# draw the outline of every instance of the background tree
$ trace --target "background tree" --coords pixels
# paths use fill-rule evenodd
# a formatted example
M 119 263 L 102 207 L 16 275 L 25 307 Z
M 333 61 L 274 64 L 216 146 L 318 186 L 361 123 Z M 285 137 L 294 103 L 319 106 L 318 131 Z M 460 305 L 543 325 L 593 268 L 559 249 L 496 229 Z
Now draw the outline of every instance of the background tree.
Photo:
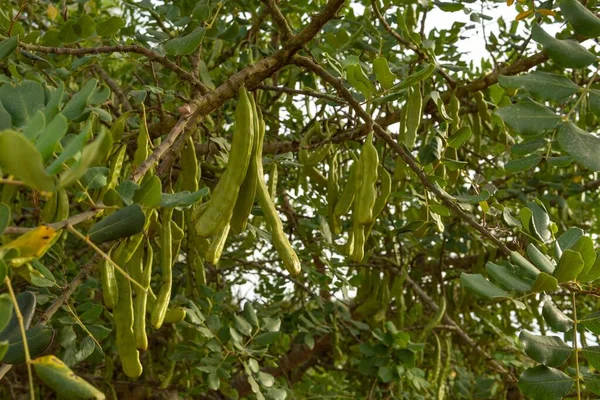
M 176 1 L 164 3 L 123 1 L 0 2 L 0 322 L 1 398 L 272 398 L 537 398 L 592 398 L 600 392 L 597 300 L 600 263 L 594 247 L 600 227 L 598 208 L 600 140 L 595 133 L 600 112 L 600 93 L 595 82 L 600 21 L 596 1 L 298 1 Z M 465 33 L 474 28 L 484 35 L 488 55 L 475 64 L 460 51 Z M 449 18 L 467 14 L 471 22 L 427 30 L 429 16 L 442 13 Z M 496 16 L 515 7 L 515 21 Z

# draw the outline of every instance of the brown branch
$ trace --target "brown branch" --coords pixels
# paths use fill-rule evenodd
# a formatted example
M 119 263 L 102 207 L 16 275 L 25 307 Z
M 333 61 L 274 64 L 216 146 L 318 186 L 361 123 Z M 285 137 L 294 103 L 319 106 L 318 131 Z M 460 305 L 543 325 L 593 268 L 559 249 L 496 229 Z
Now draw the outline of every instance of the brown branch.
M 146 48 L 138 45 L 125 45 L 103 46 L 88 48 L 78 48 L 52 47 L 29 44 L 20 42 L 20 46 L 30 51 L 52 54 L 59 54 L 77 56 L 92 54 L 100 54 L 120 52 L 121 53 L 133 53 L 143 55 L 149 59 L 157 62 L 179 75 L 182 80 L 190 82 L 194 86 L 198 88 L 202 94 L 206 94 L 209 90 L 205 85 L 192 74 L 171 61 L 166 57 Z
M 377 137 L 382 140 L 398 154 L 402 159 L 415 173 L 427 189 L 433 193 L 456 215 L 494 244 L 505 254 L 510 254 L 510 249 L 483 226 L 462 210 L 458 204 L 445 192 L 438 186 L 433 184 L 410 153 L 406 152 L 403 147 L 394 140 L 387 131 L 377 124 L 367 112 L 363 110 L 361 106 L 348 89 L 347 90 L 342 81 L 330 74 L 319 65 L 315 63 L 307 57 L 295 56 L 293 61 L 298 65 L 311 71 L 336 88 L 341 96 L 345 99 L 366 124 L 368 126 L 372 126 Z
M 45 325 L 50 319 L 70 297 L 81 283 L 82 283 L 93 270 L 97 264 L 99 256 L 96 254 L 89 263 L 85 264 L 73 280 L 64 288 L 60 295 L 45 311 L 40 317 L 38 324 L 41 325 Z
M 272 91 L 281 92 L 289 94 L 295 94 L 325 99 L 337 103 L 344 104 L 345 101 L 335 96 L 319 93 L 309 90 L 299 90 L 286 87 L 282 87 L 274 86 L 259 84 L 254 87 L 254 89 L 258 89 Z
M 68 225 L 76 225 L 94 218 L 104 210 L 101 208 L 96 208 L 98 209 L 89 210 L 73 216 L 65 220 L 49 224 L 49 226 L 56 230 L 62 229 Z M 4 230 L 3 234 L 13 235 L 16 234 L 23 234 L 35 228 L 31 228 L 9 226 Z
M 275 0 L 261 0 L 266 6 L 270 13 L 273 20 L 279 29 L 279 32 L 282 36 L 284 43 L 294 35 L 287 21 L 276 4 Z
M 94 63 L 93 67 L 94 71 L 102 78 L 110 88 L 116 95 L 125 110 L 126 111 L 130 111 L 133 109 L 126 95 L 122 89 L 100 65 Z
M 131 175 L 131 180 L 135 182 L 139 181 L 145 174 L 163 155 L 173 144 L 179 135 L 181 134 L 191 118 L 191 114 L 187 113 L 183 114 L 164 140 L 154 150 L 147 159 L 142 162 Z

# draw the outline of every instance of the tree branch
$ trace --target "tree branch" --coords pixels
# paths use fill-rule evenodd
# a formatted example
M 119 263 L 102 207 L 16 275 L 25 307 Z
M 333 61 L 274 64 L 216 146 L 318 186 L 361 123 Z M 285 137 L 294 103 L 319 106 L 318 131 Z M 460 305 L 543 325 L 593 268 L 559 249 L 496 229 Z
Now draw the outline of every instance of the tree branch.
M 403 147 L 394 140 L 386 130 L 376 123 L 366 111 L 364 111 L 358 102 L 353 96 L 351 92 L 346 88 L 341 80 L 333 76 L 319 65 L 315 63 L 307 57 L 295 56 L 293 61 L 298 65 L 311 71 L 317 75 L 337 89 L 340 95 L 344 98 L 367 125 L 372 126 L 377 137 L 382 140 L 398 154 L 415 173 L 427 189 L 433 193 L 457 216 L 480 233 L 500 249 L 504 254 L 510 254 L 510 249 L 482 225 L 476 221 L 462 210 L 452 197 L 451 197 L 444 191 L 440 187 L 433 184 L 410 153 L 406 152 Z

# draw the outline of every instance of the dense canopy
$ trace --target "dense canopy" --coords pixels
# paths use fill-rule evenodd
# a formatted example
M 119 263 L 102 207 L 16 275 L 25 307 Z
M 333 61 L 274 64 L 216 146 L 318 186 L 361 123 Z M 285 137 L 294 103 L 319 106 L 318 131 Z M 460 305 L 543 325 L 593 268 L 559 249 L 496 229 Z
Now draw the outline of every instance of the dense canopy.
M 559 0 L 553 1 L 306 0 L 46 1 L 0 1 L 0 364 L 0 398 L 190 399 L 353 399 L 596 398 L 600 393 L 600 315 L 598 311 L 600 192 L 600 84 L 597 80 L 600 28 L 598 1 Z

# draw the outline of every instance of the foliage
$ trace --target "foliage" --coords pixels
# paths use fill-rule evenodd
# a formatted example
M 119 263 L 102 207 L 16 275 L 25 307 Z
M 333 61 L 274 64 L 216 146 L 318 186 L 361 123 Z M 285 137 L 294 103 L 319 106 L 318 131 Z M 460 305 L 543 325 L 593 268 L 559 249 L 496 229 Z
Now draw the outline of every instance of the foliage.
M 600 34 L 597 1 L 342 1 L 94 1 L 37 2 L 0 0 L 0 282 L 0 396 L 83 398 L 383 398 L 592 398 L 600 393 L 600 316 L 597 305 L 600 259 L 595 251 L 600 225 L 599 201 L 600 141 L 597 131 L 600 109 L 596 39 Z M 463 52 L 467 33 L 480 31 L 488 54 L 476 61 Z M 431 25 L 434 17 L 457 20 L 447 28 Z M 513 11 L 514 21 L 497 16 Z

